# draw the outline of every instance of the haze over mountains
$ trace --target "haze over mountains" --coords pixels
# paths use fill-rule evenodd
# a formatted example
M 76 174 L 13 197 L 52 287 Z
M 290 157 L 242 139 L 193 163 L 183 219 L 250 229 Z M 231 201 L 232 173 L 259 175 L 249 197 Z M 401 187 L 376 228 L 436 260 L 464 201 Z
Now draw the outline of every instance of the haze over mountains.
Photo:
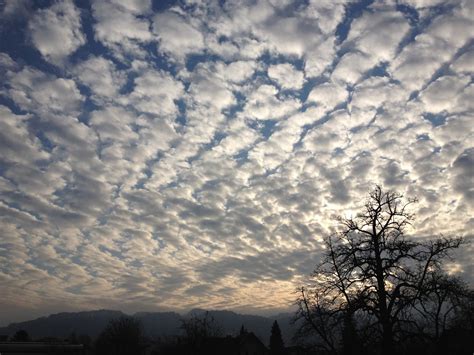
M 100 333 L 111 319 L 127 315 L 121 311 L 111 310 L 94 310 L 96 311 L 72 312 L 58 313 L 28 321 L 11 324 L 0 328 L 0 334 L 10 336 L 20 329 L 26 330 L 32 338 L 52 337 L 65 338 L 72 334 L 79 335 L 86 334 L 94 338 Z M 247 330 L 256 334 L 264 343 L 268 342 L 271 327 L 274 320 L 278 320 L 285 342 L 289 343 L 294 333 L 294 327 L 291 323 L 292 314 L 285 313 L 269 317 L 239 314 L 231 311 L 209 311 L 209 315 L 213 317 L 216 323 L 222 330 L 225 335 L 234 335 L 238 333 L 242 324 Z M 196 315 L 203 314 L 207 311 L 200 309 L 195 309 L 182 316 L 175 312 L 139 312 L 131 315 L 141 321 L 146 335 L 152 338 L 181 335 L 181 319 Z

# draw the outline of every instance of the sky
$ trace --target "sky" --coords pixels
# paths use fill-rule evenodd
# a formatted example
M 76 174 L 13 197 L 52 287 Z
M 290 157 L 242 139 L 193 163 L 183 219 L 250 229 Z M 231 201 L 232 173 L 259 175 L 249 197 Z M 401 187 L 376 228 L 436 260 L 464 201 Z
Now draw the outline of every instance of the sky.
M 415 238 L 461 236 L 473 241 L 474 217 L 474 149 L 473 142 L 474 84 L 474 1 L 406 0 L 369 1 L 321 0 L 216 1 L 212 0 L 153 1 L 147 0 L 49 1 L 0 0 L 0 271 L 0 325 L 62 311 L 117 309 L 127 312 L 204 309 L 226 309 L 255 314 L 269 314 L 291 310 L 295 290 L 319 262 L 323 238 L 338 230 L 337 216 L 354 216 L 375 184 L 420 200 L 411 210 L 417 216 L 408 234 Z M 465 245 L 446 265 L 446 270 L 472 282 L 474 271 L 474 243 Z

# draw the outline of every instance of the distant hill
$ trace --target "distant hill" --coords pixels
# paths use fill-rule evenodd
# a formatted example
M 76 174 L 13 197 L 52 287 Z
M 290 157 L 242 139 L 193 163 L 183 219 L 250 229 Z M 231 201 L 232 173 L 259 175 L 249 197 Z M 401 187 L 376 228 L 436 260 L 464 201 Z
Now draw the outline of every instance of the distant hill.
M 50 337 L 66 338 L 73 333 L 77 335 L 87 334 L 93 338 L 97 336 L 111 319 L 127 315 L 120 311 L 106 310 L 92 311 L 60 313 L 23 322 L 10 324 L 6 327 L 0 328 L 0 335 L 13 335 L 17 330 L 25 329 L 32 338 Z M 278 320 L 285 343 L 289 345 L 295 328 L 291 324 L 291 314 L 280 314 L 274 317 L 268 317 L 240 314 L 230 311 L 208 311 L 226 335 L 234 335 L 238 333 L 242 324 L 249 331 L 254 333 L 267 345 L 273 320 Z M 140 312 L 132 315 L 141 321 L 147 335 L 151 337 L 173 336 L 181 334 L 182 319 L 203 314 L 207 311 L 200 309 L 195 309 L 182 316 L 174 312 Z
M 18 330 L 22 329 L 27 331 L 30 336 L 34 338 L 43 337 L 67 337 L 72 333 L 89 335 L 93 337 L 97 336 L 111 319 L 117 318 L 124 315 L 122 312 L 109 310 L 99 310 L 95 311 L 73 312 L 56 313 L 46 317 L 41 317 L 34 320 L 11 324 L 6 327 L 0 328 L 0 334 L 8 335 L 12 335 Z
M 172 312 L 142 312 L 132 315 L 136 318 L 140 320 L 144 328 L 146 334 L 151 337 L 156 337 L 171 336 L 180 334 L 181 330 L 180 328 L 182 323 L 181 321 L 182 317 L 178 313 Z

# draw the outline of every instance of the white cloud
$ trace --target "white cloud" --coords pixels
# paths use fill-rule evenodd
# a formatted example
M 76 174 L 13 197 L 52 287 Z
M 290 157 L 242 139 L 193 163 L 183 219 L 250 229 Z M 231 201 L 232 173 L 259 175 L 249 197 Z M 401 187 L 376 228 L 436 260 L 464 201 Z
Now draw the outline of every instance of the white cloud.
M 471 50 L 463 54 L 453 63 L 452 63 L 450 67 L 454 70 L 459 73 L 470 73 L 474 72 L 474 50 Z
M 318 23 L 318 27 L 326 34 L 332 34 L 343 19 L 345 11 L 346 0 L 323 1 L 317 0 L 310 0 L 308 6 L 308 7 L 301 12 L 300 15 L 306 17 L 315 21 Z
M 350 133 L 348 130 L 348 126 L 350 118 L 345 111 L 337 111 L 332 114 L 330 119 L 321 126 L 318 126 L 311 130 L 305 137 L 303 142 L 304 148 L 318 154 L 332 154 L 336 148 L 345 148 L 349 143 Z
M 402 3 L 412 6 L 416 8 L 424 8 L 438 5 L 445 2 L 444 0 L 402 0 Z
M 228 131 L 229 133 L 220 143 L 217 147 L 214 148 L 214 151 L 230 156 L 237 154 L 241 150 L 249 146 L 257 140 L 261 136 L 256 132 L 247 128 L 249 127 L 245 124 L 245 120 L 237 119 L 231 123 Z
M 354 47 L 371 56 L 375 62 L 388 61 L 394 57 L 398 45 L 404 36 L 408 33 L 409 27 L 408 23 L 401 13 L 392 10 L 386 11 L 382 10 L 374 13 L 369 12 L 365 12 L 363 16 L 357 19 L 352 23 L 350 32 L 346 41 L 354 43 Z M 377 47 L 376 51 L 372 50 Z
M 135 16 L 130 7 L 112 3 L 105 1 L 94 1 L 92 5 L 93 13 L 94 17 L 97 22 L 94 27 L 96 38 L 107 45 L 119 45 L 123 42 L 133 41 L 146 42 L 153 38 L 149 29 L 150 25 L 148 20 Z
M 462 98 L 462 94 L 471 81 L 471 78 L 466 76 L 460 78 L 452 76 L 443 76 L 430 84 L 420 95 L 420 99 L 425 105 L 425 109 L 427 112 L 438 113 L 443 111 L 457 112 L 467 108 L 463 105 L 459 105 L 458 98 Z M 473 107 L 471 104 L 471 110 Z
M 349 52 L 343 56 L 332 73 L 331 77 L 334 81 L 343 83 L 354 84 L 358 82 L 362 75 L 370 69 L 374 67 L 378 63 L 377 59 L 371 56 L 364 53 L 358 52 Z
M 8 54 L 4 53 L 0 53 L 0 70 L 15 70 L 17 69 L 17 65 Z
M 171 55 L 179 60 L 183 60 L 188 54 L 195 53 L 201 53 L 204 49 L 204 42 L 202 33 L 190 24 L 186 19 L 175 13 L 171 12 L 157 14 L 154 18 L 153 30 L 157 35 L 159 39 L 159 49 L 162 51 Z
M 357 85 L 354 89 L 351 100 L 351 107 L 366 110 L 375 109 L 387 102 L 389 103 L 403 101 L 405 98 L 405 92 L 401 89 L 399 85 L 390 82 L 389 78 L 385 77 L 371 77 Z
M 433 139 L 441 145 L 448 157 L 447 159 L 453 158 L 453 155 L 458 154 L 462 150 L 463 146 L 468 146 L 473 134 L 472 129 L 472 122 L 473 114 L 455 115 L 448 116 L 445 123 L 437 127 L 430 133 L 433 137 Z
M 267 43 L 269 47 L 279 53 L 286 55 L 303 56 L 307 49 L 311 48 L 317 45 L 321 41 L 320 30 L 314 21 L 295 17 L 289 17 L 281 18 L 277 17 L 270 20 L 258 32 Z
M 125 84 L 126 76 L 117 70 L 114 64 L 110 61 L 102 57 L 92 57 L 74 67 L 74 71 L 81 83 L 89 87 L 93 92 L 93 93 L 99 97 L 112 98 L 118 95 L 118 93 L 123 85 Z
M 217 76 L 208 68 L 200 65 L 192 74 L 190 78 L 191 82 L 188 90 L 193 102 L 194 103 L 201 106 L 215 107 L 218 111 L 235 103 L 235 99 L 233 94 L 229 87 Z
M 348 97 L 348 93 L 344 87 L 344 86 L 339 85 L 331 82 L 328 82 L 318 85 L 312 89 L 307 98 L 307 102 L 314 102 L 320 106 L 325 110 L 331 110 L 336 106 L 345 102 Z
M 28 14 L 31 10 L 31 3 L 27 0 L 7 0 L 3 2 L 2 14 L 1 12 L 2 17 L 7 18 L 15 16 L 23 16 L 28 15 Z
M 0 106 L 0 115 L 2 119 L 0 122 L 0 142 L 1 151 L 0 156 L 4 163 L 7 162 L 17 164 L 30 164 L 42 159 L 49 159 L 49 154 L 42 150 L 41 144 L 38 138 L 31 136 L 28 131 L 28 125 L 27 121 L 30 116 L 20 116 L 14 115 L 6 106 Z
M 409 27 L 407 21 L 400 13 L 393 11 L 382 11 L 374 13 L 370 12 L 365 12 L 363 16 L 355 20 L 351 27 L 348 37 L 343 45 L 349 48 L 349 52 L 343 55 L 332 74 L 334 80 L 353 84 L 358 82 L 363 74 L 377 65 L 389 61 L 395 56 L 398 45 L 403 38 L 408 33 Z M 377 47 L 377 52 L 372 49 Z
M 220 76 L 226 80 L 230 81 L 234 83 L 241 83 L 249 79 L 254 73 L 257 65 L 254 61 L 234 61 L 227 65 L 221 62 L 217 63 L 216 69 Z
M 125 110 L 118 108 L 108 107 L 101 111 L 94 111 L 91 115 L 90 124 L 96 129 L 101 140 L 105 142 L 108 140 L 125 141 L 125 142 L 131 140 L 138 138 L 138 134 L 131 129 L 130 125 L 135 122 L 136 118 Z
M 304 76 L 303 72 L 299 71 L 292 65 L 288 63 L 272 65 L 268 68 L 268 76 L 273 80 L 277 82 L 282 89 L 299 89 L 303 86 L 304 80 Z
M 474 175 L 474 148 L 470 148 L 463 151 L 456 159 L 452 164 L 452 168 L 454 171 L 453 182 L 455 191 L 461 194 L 468 204 L 474 205 L 474 188 L 471 181 L 465 178 Z
M 118 0 L 112 0 L 110 1 L 114 4 L 122 7 L 128 11 L 137 15 L 144 14 L 148 13 L 151 9 L 151 0 L 128 0 L 124 1 Z
M 335 37 L 330 37 L 320 44 L 320 45 L 313 49 L 308 51 L 305 59 L 305 73 L 307 77 L 316 77 L 320 75 L 329 67 L 332 62 L 334 58 L 335 52 Z
M 161 71 L 148 70 L 144 72 L 134 80 L 135 86 L 129 97 L 122 98 L 123 102 L 133 104 L 135 108 L 142 112 L 146 112 L 158 115 L 173 115 L 177 113 L 177 108 L 174 100 L 180 99 L 184 92 L 184 88 L 182 83 L 174 78 L 168 73 Z
M 327 54 L 320 53 L 322 49 L 328 49 L 333 41 L 329 37 L 334 35 L 334 31 L 339 19 L 343 16 L 344 10 L 343 3 L 320 4 L 322 3 L 309 4 L 308 9 L 301 9 L 284 12 L 277 5 L 262 1 L 247 6 L 242 6 L 238 4 L 225 4 L 225 13 L 220 13 L 213 8 L 220 16 L 216 16 L 215 12 L 210 15 L 212 19 L 209 24 L 213 31 L 211 38 L 228 38 L 228 41 L 210 41 L 211 48 L 220 53 L 224 53 L 228 56 L 255 59 L 267 50 L 273 53 L 297 57 L 305 56 L 314 75 L 331 62 Z
M 423 85 L 427 83 L 436 70 L 440 69 L 442 65 L 451 61 L 457 50 L 465 45 L 470 39 L 474 24 L 471 19 L 467 19 L 463 11 L 456 11 L 451 15 L 443 16 L 436 18 L 424 32 L 416 36 L 415 40 L 404 48 L 400 54 L 390 65 L 389 69 L 394 78 L 402 82 L 405 87 L 409 90 L 417 90 L 421 89 Z
M 247 103 L 245 107 L 244 116 L 246 116 L 260 120 L 279 119 L 298 109 L 300 105 L 299 101 L 295 99 L 280 100 L 277 96 L 278 91 L 274 86 L 268 85 L 260 85 L 247 99 Z
M 47 75 L 40 71 L 27 67 L 16 73 L 10 71 L 7 75 L 9 86 L 8 93 L 13 100 L 21 107 L 27 110 L 38 112 L 77 112 L 83 99 L 74 81 L 69 79 L 59 78 L 52 75 Z
M 66 57 L 74 52 L 81 46 L 85 44 L 85 38 L 81 30 L 81 14 L 72 1 L 64 1 L 56 3 L 49 8 L 39 10 L 29 23 L 29 28 L 31 39 L 34 45 L 47 60 L 59 65 Z

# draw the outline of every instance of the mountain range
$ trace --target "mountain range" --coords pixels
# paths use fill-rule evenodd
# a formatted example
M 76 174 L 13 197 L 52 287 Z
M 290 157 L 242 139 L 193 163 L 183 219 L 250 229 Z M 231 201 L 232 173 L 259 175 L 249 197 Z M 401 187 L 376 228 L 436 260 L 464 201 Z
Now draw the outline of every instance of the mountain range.
M 11 324 L 5 327 L 0 327 L 0 335 L 6 335 L 10 336 L 20 329 L 26 330 L 33 339 L 48 337 L 65 338 L 73 334 L 78 335 L 87 335 L 93 338 L 97 337 L 111 319 L 127 316 L 124 312 L 113 310 L 97 310 L 93 311 L 73 312 L 58 313 L 28 321 Z M 267 345 L 269 339 L 271 327 L 274 321 L 278 321 L 285 343 L 289 344 L 296 328 L 292 323 L 292 314 L 285 313 L 270 317 L 241 314 L 224 310 L 213 310 L 208 312 L 214 319 L 216 324 L 220 327 L 225 335 L 234 335 L 238 333 L 242 325 L 248 330 L 252 332 Z M 184 315 L 173 312 L 141 312 L 131 315 L 141 321 L 145 334 L 152 338 L 164 337 L 180 335 L 182 331 L 181 329 L 182 321 L 190 317 L 203 315 L 206 311 L 201 309 L 195 309 Z

